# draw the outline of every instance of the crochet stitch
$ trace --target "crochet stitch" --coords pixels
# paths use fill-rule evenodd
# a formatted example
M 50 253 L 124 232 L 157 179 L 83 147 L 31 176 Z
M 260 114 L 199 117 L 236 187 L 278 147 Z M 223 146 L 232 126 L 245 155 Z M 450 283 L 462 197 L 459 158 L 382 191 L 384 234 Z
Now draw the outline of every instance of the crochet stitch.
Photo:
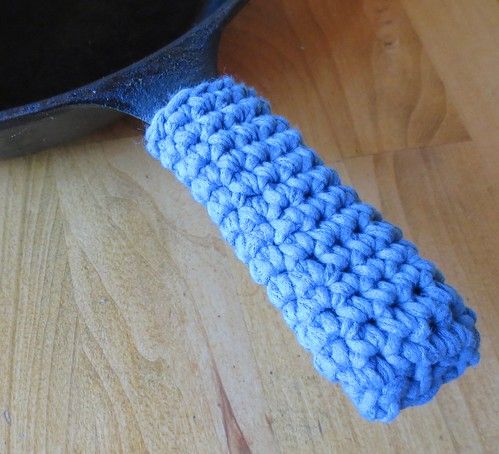
M 155 116 L 146 133 L 147 150 L 190 189 L 194 198 L 206 207 L 211 218 L 219 227 L 224 238 L 235 250 L 237 257 L 248 265 L 253 279 L 266 287 L 270 301 L 277 307 L 303 347 L 311 352 L 316 369 L 331 381 L 339 382 L 364 417 L 370 420 L 391 421 L 403 408 L 424 403 L 433 397 L 441 385 L 459 376 L 467 367 L 479 363 L 479 335 L 475 327 L 476 317 L 431 262 L 420 257 L 415 246 L 402 238 L 400 229 L 385 221 L 374 208 L 360 201 L 354 189 L 342 185 L 336 172 L 323 165 L 317 154 L 303 143 L 300 133 L 281 117 L 272 114 L 268 102 L 257 96 L 254 90 L 226 76 L 178 92 Z

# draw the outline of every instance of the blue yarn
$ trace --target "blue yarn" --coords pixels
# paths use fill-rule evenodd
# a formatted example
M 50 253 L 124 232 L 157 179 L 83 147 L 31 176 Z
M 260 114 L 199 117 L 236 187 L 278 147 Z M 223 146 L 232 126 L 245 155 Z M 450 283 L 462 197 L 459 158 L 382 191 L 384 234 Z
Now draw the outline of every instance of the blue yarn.
M 339 382 L 365 418 L 388 422 L 397 416 L 401 409 L 428 402 L 443 384 L 461 375 L 467 367 L 479 363 L 479 334 L 475 327 L 476 317 L 431 262 L 420 257 L 415 246 L 402 238 L 401 230 L 384 220 L 374 208 L 361 202 L 353 189 L 342 185 L 336 172 L 324 166 L 317 154 L 303 143 L 300 133 L 283 118 L 272 114 L 268 102 L 256 95 L 255 91 L 226 77 L 179 91 L 155 116 L 146 133 L 147 150 L 190 189 L 194 198 L 206 207 L 211 218 L 219 227 L 224 238 L 235 250 L 237 257 L 248 265 L 253 279 L 266 287 L 270 301 L 277 307 L 303 347 L 312 353 L 316 369 L 330 381 Z

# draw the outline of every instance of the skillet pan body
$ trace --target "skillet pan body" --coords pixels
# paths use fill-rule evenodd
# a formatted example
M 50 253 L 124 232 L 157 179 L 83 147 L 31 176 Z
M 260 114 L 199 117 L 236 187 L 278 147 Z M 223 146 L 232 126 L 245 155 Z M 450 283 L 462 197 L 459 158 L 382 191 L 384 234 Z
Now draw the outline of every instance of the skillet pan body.
M 186 85 L 192 85 L 216 75 L 218 43 L 222 27 L 246 0 L 149 0 L 67 1 L 53 0 L 49 5 L 31 0 L 22 0 L 10 3 L 0 22 L 4 44 L 9 36 L 13 47 L 3 46 L 0 56 L 5 63 L 0 71 L 0 157 L 13 157 L 56 145 L 84 135 L 114 121 L 124 113 L 149 122 L 155 112 L 167 102 L 169 94 Z M 15 36 L 25 36 L 15 48 Z

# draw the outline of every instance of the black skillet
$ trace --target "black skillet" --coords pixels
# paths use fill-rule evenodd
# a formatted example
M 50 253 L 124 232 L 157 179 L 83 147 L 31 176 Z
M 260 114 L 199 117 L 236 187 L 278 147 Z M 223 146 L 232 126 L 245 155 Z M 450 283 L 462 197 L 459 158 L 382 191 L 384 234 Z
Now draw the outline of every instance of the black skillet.
M 222 27 L 244 0 L 54 0 L 47 2 L 32 0 L 12 0 L 3 4 L 0 19 L 0 157 L 11 157 L 36 151 L 88 133 L 114 120 L 124 113 L 131 115 L 148 123 L 156 111 L 165 104 L 169 95 L 183 86 L 191 86 L 216 75 L 217 65 L 217 50 Z
M 389 225 L 370 207 L 359 202 L 353 190 L 340 185 L 333 172 L 326 169 L 306 146 L 296 143 L 297 131 L 283 131 L 284 121 L 264 114 L 252 123 L 251 112 L 233 104 L 223 109 L 232 137 L 210 131 L 213 148 L 199 146 L 202 134 L 186 134 L 183 122 L 191 111 L 165 118 L 161 110 L 174 92 L 215 76 L 217 47 L 222 26 L 243 0 L 73 0 L 52 0 L 49 4 L 27 0 L 11 1 L 2 11 L 1 21 L 0 118 L 0 156 L 15 156 L 56 144 L 96 128 L 125 113 L 149 123 L 158 110 L 151 129 L 150 153 L 190 186 L 196 199 L 208 205 L 210 213 L 250 267 L 256 280 L 267 286 L 268 269 L 275 273 L 267 288 L 302 345 L 313 353 L 318 371 L 333 381 L 340 381 L 365 418 L 391 421 L 402 408 L 423 403 L 432 398 L 440 385 L 458 376 L 468 365 L 477 364 L 479 339 L 472 311 L 464 307 L 456 292 L 443 284 L 443 276 L 417 255 L 412 244 L 402 241 L 399 229 Z M 246 107 L 259 103 L 258 112 L 266 112 L 267 104 L 251 95 L 244 100 Z M 221 157 L 219 151 L 232 144 L 252 151 L 232 150 Z M 232 83 L 227 78 L 213 82 L 215 87 Z M 241 113 L 246 121 L 244 127 L 234 123 Z M 206 163 L 212 152 L 216 163 L 209 167 Z M 169 120 L 173 121 L 167 129 L 159 122 Z M 8 46 L 9 38 L 15 38 L 16 45 Z M 165 109 L 176 106 L 173 98 Z M 187 90 L 174 98 L 180 101 Z M 255 144 L 254 138 L 266 137 Z

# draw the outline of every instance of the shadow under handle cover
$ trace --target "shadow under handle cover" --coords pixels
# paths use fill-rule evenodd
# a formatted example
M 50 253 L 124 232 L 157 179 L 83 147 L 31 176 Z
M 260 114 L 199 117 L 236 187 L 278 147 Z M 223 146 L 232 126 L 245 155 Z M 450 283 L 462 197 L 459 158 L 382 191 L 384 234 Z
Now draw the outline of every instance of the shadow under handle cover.
M 342 185 L 336 171 L 325 166 L 317 154 L 303 143 L 300 133 L 283 118 L 272 114 L 269 104 L 251 89 L 229 77 L 223 77 L 178 92 L 155 116 L 146 132 L 146 149 L 191 190 L 193 197 L 204 206 L 239 259 L 247 265 L 254 280 L 267 288 L 268 298 L 279 310 L 301 345 L 312 354 L 315 368 L 332 382 L 338 382 L 365 418 L 387 422 L 396 417 L 401 409 L 429 401 L 443 384 L 461 375 L 467 367 L 478 363 L 480 338 L 475 326 L 476 317 L 432 263 L 420 257 L 415 245 L 403 239 L 400 229 L 383 220 L 374 208 L 360 201 L 354 189 Z

